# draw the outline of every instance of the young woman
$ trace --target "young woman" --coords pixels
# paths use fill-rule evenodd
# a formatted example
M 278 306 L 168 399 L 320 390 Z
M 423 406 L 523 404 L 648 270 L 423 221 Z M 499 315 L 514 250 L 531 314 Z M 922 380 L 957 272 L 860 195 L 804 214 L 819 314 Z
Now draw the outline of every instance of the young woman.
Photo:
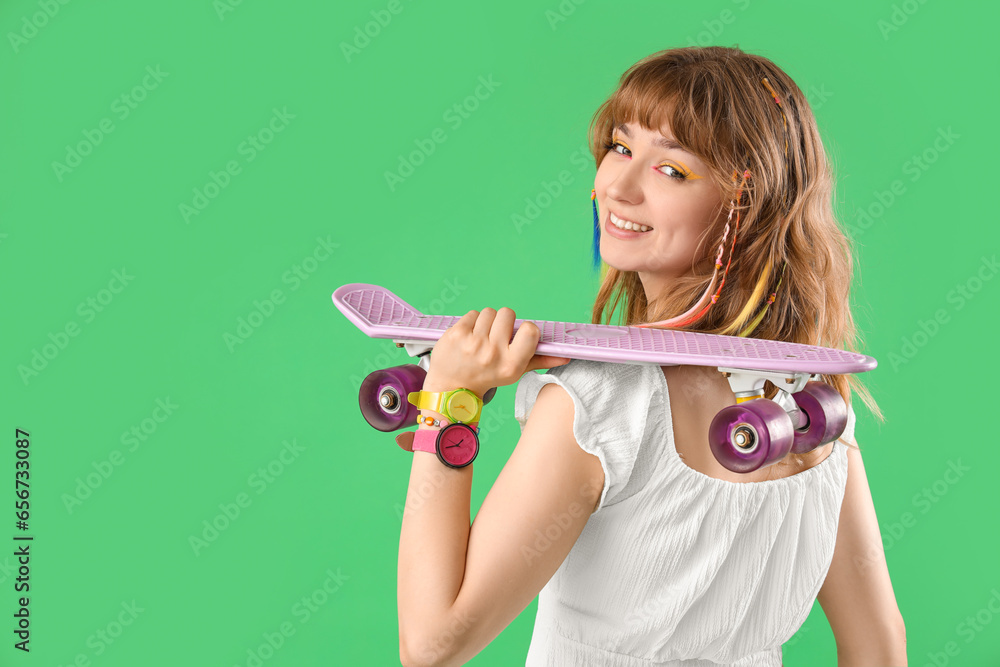
M 514 400 L 522 435 L 470 527 L 471 465 L 454 469 L 426 451 L 415 451 L 400 540 L 398 592 L 401 659 L 404 665 L 462 665 L 482 650 L 538 595 L 539 603 L 526 665 L 598 665 L 612 667 L 781 666 L 781 645 L 795 635 L 818 597 L 836 637 L 839 665 L 906 665 L 904 624 L 894 596 L 860 450 L 854 440 L 853 392 L 881 418 L 878 407 L 855 376 L 824 376 L 850 406 L 847 428 L 839 440 L 747 473 L 733 473 L 714 459 L 705 435 L 716 412 L 737 402 L 726 378 L 710 367 L 612 364 L 535 355 L 539 328 L 527 321 L 513 334 L 513 310 L 487 308 L 464 315 L 438 342 L 422 389 L 430 395 L 466 387 L 480 399 L 489 388 L 520 382 Z M 832 175 L 810 107 L 798 86 L 770 60 L 731 47 L 673 49 L 650 55 L 625 72 L 617 89 L 595 114 L 589 141 L 598 167 L 594 185 L 594 232 L 605 266 L 591 321 L 608 323 L 617 309 L 622 323 L 857 349 L 848 299 L 852 268 L 851 249 L 832 212 Z M 444 414 L 425 409 L 417 432 L 447 426 Z M 415 434 L 398 436 L 404 450 Z

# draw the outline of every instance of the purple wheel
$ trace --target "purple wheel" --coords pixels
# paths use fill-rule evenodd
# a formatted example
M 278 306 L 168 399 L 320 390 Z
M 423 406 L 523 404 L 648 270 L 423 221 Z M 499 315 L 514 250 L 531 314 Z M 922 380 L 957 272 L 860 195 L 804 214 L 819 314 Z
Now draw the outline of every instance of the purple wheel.
M 410 391 L 421 391 L 426 373 L 420 366 L 411 363 L 387 369 L 375 371 L 368 375 L 361 384 L 359 392 L 359 402 L 362 415 L 373 428 L 385 432 L 393 431 L 416 423 L 418 408 L 406 400 Z
M 781 406 L 766 398 L 759 398 L 725 408 L 715 416 L 709 430 L 709 442 L 715 458 L 730 471 L 741 473 L 751 472 L 779 461 L 789 452 L 792 445 L 794 429 L 791 419 Z
M 847 407 L 840 393 L 833 387 L 823 382 L 812 381 L 806 384 L 802 391 L 791 395 L 808 420 L 807 426 L 794 430 L 794 440 L 791 451 L 797 454 L 803 454 L 840 437 L 847 425 L 848 413 Z

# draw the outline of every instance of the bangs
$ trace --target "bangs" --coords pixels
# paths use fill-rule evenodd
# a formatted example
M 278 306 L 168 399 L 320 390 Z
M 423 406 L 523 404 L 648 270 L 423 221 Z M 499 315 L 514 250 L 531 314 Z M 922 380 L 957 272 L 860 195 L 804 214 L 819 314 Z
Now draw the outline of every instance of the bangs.
M 641 81 L 632 80 L 611 97 L 607 108 L 608 118 L 611 129 L 622 123 L 638 123 L 647 130 L 662 132 L 666 129 L 673 131 L 674 121 L 673 117 L 679 90 L 665 82 Z M 679 143 L 684 143 L 680 138 L 674 135 Z
M 722 128 L 715 117 L 719 110 L 719 105 L 713 104 L 710 95 L 697 94 L 698 84 L 677 70 L 668 73 L 640 70 L 633 73 L 607 101 L 600 113 L 600 130 L 605 140 L 609 140 L 615 127 L 624 123 L 637 123 L 648 130 L 670 136 L 685 149 L 699 158 L 713 171 L 719 171 L 719 158 L 729 152 L 721 150 L 725 138 L 716 135 Z

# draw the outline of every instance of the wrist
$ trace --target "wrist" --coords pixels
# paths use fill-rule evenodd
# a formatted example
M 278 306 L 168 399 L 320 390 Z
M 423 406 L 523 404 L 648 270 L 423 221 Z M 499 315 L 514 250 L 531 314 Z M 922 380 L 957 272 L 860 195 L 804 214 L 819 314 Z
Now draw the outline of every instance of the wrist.
M 443 380 L 427 375 L 420 392 L 410 392 L 407 397 L 408 402 L 416 406 L 431 419 L 446 420 L 438 424 L 431 423 L 427 425 L 432 428 L 442 428 L 450 422 L 459 422 L 475 426 L 482 417 L 483 393 L 453 380 Z M 425 420 L 418 419 L 418 424 Z
M 425 378 L 422 388 L 423 391 L 438 393 L 463 388 L 467 389 L 475 394 L 482 401 L 485 391 L 466 383 L 446 378 L 441 378 L 433 376 L 428 373 Z

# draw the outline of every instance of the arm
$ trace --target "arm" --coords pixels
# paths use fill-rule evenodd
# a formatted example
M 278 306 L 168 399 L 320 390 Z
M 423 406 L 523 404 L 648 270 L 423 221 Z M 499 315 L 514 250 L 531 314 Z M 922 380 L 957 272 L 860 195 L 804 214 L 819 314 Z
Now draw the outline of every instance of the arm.
M 517 445 L 483 503 L 470 530 L 467 523 L 472 466 L 467 466 L 468 474 L 447 469 L 431 453 L 415 452 L 400 547 L 399 576 L 400 653 L 403 666 L 464 664 L 482 650 L 525 609 L 560 566 L 581 533 L 599 499 L 605 477 L 598 458 L 580 449 L 572 431 L 574 404 L 565 389 L 550 383 L 541 389 Z M 423 480 L 429 480 L 434 491 L 415 512 L 410 513 L 410 497 Z M 406 566 L 418 555 L 423 566 L 412 571 Z
M 905 626 L 894 595 L 866 473 L 860 452 L 854 448 L 848 448 L 848 476 L 839 522 L 835 551 L 826 579 L 817 597 L 835 634 L 838 654 L 838 667 L 907 666 Z

